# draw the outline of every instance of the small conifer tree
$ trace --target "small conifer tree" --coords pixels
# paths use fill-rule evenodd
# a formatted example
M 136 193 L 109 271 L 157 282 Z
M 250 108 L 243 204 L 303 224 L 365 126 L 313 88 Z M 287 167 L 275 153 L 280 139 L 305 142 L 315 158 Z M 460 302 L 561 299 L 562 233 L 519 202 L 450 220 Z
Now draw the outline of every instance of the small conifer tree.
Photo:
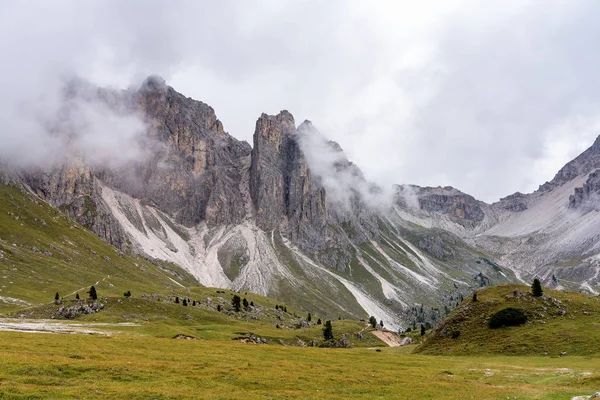
M 219 303 L 217 306 L 217 311 L 220 312 L 221 310 L 221 306 Z
M 186 299 L 184 297 L 182 304 L 183 306 L 187 306 L 188 304 Z
M 249 304 L 246 298 L 244 298 L 242 303 L 244 308 L 247 309 L 249 305 Z
M 254 304 L 252 300 L 250 303 L 250 306 L 254 307 Z
M 373 329 L 374 328 L 375 328 L 377 324 L 376 318 L 373 316 L 372 315 L 369 319 L 369 323 Z
M 91 286 L 89 291 L 87 292 L 92 300 L 97 300 L 97 294 L 96 290 L 94 286 Z
M 238 295 L 234 295 L 232 299 L 232 306 L 234 310 L 234 311 L 238 312 L 240 311 L 241 299 Z
M 384 325 L 383 320 L 382 321 L 381 319 L 379 324 L 382 329 Z
M 424 325 L 421 325 L 421 336 L 425 335 L 425 332 L 426 330 Z
M 536 278 L 537 279 L 534 279 L 532 286 L 532 292 L 533 296 L 537 297 L 541 297 L 543 293 L 543 292 L 540 280 Z
M 311 313 L 309 312 L 307 317 L 307 321 L 310 322 L 311 322 L 312 318 Z
M 325 340 L 330 340 L 334 339 L 333 333 L 332 330 L 332 324 L 330 320 L 327 320 L 325 323 L 323 330 L 323 335 Z
M 194 300 L 193 299 L 192 306 L 196 306 L 196 301 Z
M 56 292 L 54 299 L 56 301 L 58 301 L 60 297 L 58 292 Z
M 128 291 L 124 293 L 124 297 L 131 297 L 131 293 L 128 289 Z
M 317 325 L 321 325 L 322 323 L 320 318 L 318 318 L 317 323 Z
M 473 302 L 477 302 L 478 301 L 477 298 L 477 291 L 474 291 L 473 294 L 472 300 Z
M 177 295 L 175 298 L 175 303 L 178 304 L 179 304 L 180 300 L 179 302 L 179 298 Z
M 80 299 L 80 297 L 78 293 L 76 293 L 76 295 L 75 299 L 78 300 Z

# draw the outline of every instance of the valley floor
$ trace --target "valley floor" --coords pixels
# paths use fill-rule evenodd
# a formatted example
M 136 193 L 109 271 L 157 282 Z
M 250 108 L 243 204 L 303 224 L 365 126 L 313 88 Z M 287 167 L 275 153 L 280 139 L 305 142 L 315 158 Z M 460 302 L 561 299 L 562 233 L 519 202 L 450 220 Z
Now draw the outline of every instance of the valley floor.
M 370 348 L 338 349 L 305 348 L 246 344 L 230 341 L 182 340 L 126 335 L 66 335 L 16 332 L 0 332 L 0 398 L 47 398 L 176 399 L 191 398 L 214 399 L 349 399 L 428 399 L 568 399 L 577 395 L 590 395 L 600 389 L 600 357 L 530 357 L 526 356 L 452 357 L 416 355 L 410 353 L 412 347 L 374 349 Z

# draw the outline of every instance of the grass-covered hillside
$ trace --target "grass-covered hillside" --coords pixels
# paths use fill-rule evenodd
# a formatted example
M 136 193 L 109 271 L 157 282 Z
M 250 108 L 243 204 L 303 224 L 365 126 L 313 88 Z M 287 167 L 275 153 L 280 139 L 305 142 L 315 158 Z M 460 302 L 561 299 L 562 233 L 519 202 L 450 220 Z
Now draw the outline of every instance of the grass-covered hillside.
M 189 339 L 220 340 L 236 340 L 261 344 L 301 346 L 319 346 L 323 344 L 323 329 L 325 320 L 314 314 L 310 317 L 294 308 L 266 297 L 247 292 L 239 293 L 224 289 L 206 288 L 191 288 L 175 291 L 167 295 L 156 294 L 142 297 L 100 297 L 95 303 L 103 306 L 93 313 L 66 318 L 61 314 L 60 309 L 71 308 L 78 310 L 81 306 L 94 304 L 90 299 L 59 301 L 18 310 L 4 315 L 0 322 L 10 322 L 10 318 L 20 318 L 16 321 L 25 320 L 32 325 L 45 324 L 44 330 L 53 331 L 52 319 L 60 327 L 76 324 L 99 334 L 118 335 L 151 336 L 165 338 L 185 337 Z M 384 343 L 371 334 L 366 322 L 355 320 L 336 320 L 332 322 L 334 339 L 338 345 L 365 347 L 384 346 Z M 239 296 L 242 301 L 238 312 L 232 305 L 233 296 Z M 244 307 L 244 299 L 249 306 Z M 344 344 L 339 339 L 345 339 Z
M 128 290 L 135 294 L 159 292 L 165 292 L 185 286 L 199 285 L 191 275 L 177 266 L 163 262 L 153 263 L 141 257 L 119 253 L 116 248 L 102 241 L 98 237 L 35 196 L 20 188 L 0 184 L 0 312 L 13 310 L 25 306 L 50 302 L 58 291 L 60 297 L 73 298 L 78 290 L 83 297 L 90 286 L 94 285 L 105 295 L 121 295 Z
M 552 356 L 569 355 L 591 355 L 600 353 L 600 297 L 583 294 L 545 289 L 540 297 L 533 296 L 529 287 L 521 285 L 511 284 L 480 289 L 477 293 L 477 301 L 473 301 L 472 297 L 466 299 L 439 325 L 432 331 L 416 351 L 423 354 L 452 355 L 466 355 L 489 354 Z M 503 326 L 510 323 L 501 321 L 499 328 L 490 328 L 489 323 L 493 315 L 507 308 L 516 309 L 509 312 L 525 315 L 526 322 L 513 326 Z

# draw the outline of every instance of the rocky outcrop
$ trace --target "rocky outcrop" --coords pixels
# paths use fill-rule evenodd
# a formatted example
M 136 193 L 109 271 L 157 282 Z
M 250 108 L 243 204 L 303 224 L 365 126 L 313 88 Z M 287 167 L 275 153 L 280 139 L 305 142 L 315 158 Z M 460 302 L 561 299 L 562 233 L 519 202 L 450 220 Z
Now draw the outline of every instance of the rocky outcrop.
M 446 215 L 456 222 L 465 225 L 473 225 L 477 224 L 483 220 L 485 215 L 480 202 L 471 196 L 451 187 L 421 187 L 412 185 L 408 186 L 405 185 L 401 186 L 396 186 L 395 203 L 402 208 L 416 207 L 429 213 L 436 213 Z
M 519 212 L 523 211 L 527 209 L 527 195 L 523 194 L 517 191 L 516 193 L 500 199 L 500 201 L 493 204 L 502 209 L 513 212 Z
M 124 169 L 99 171 L 99 175 L 107 184 L 135 197 L 145 200 L 170 215 L 178 222 L 186 226 L 193 226 L 203 221 L 210 227 L 238 223 L 246 216 L 245 200 L 239 184 L 246 172 L 244 166 L 251 150 L 249 143 L 239 141 L 225 132 L 213 109 L 202 102 L 187 98 L 166 85 L 161 78 L 149 77 L 135 95 L 136 105 L 146 118 L 151 155 L 149 159 Z
M 445 261 L 447 260 L 456 254 L 452 247 L 457 242 L 452 237 L 452 236 L 445 232 L 441 232 L 429 235 L 420 239 L 418 243 L 418 247 L 438 259 Z
M 89 167 L 80 159 L 76 159 L 71 162 L 49 170 L 33 169 L 21 172 L 21 181 L 29 187 L 36 195 L 64 212 L 103 239 L 121 250 L 128 250 L 128 239 L 120 224 L 112 214 L 108 206 L 103 202 L 99 183 Z
M 581 188 L 575 188 L 574 193 L 569 198 L 569 208 L 574 209 L 581 209 L 586 211 L 593 210 L 600 210 L 600 170 L 597 170 L 589 175 L 587 181 Z
M 256 124 L 249 183 L 251 195 L 255 209 L 257 225 L 264 230 L 278 230 L 302 247 L 309 247 L 324 235 L 327 216 L 327 206 L 325 189 L 314 180 L 298 143 L 297 138 L 301 131 L 296 129 L 293 117 L 288 111 L 282 111 L 277 116 L 261 115 Z

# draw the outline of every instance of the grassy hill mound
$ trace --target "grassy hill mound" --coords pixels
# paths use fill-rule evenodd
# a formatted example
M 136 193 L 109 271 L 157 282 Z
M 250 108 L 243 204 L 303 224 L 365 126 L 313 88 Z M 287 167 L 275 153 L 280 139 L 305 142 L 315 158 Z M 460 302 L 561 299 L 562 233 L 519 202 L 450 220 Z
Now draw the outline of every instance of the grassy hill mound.
M 229 290 L 212 288 L 190 288 L 166 295 L 154 294 L 141 297 L 99 297 L 95 303 L 89 299 L 69 299 L 19 310 L 4 316 L 29 322 L 42 320 L 64 325 L 74 324 L 105 333 L 150 336 L 162 338 L 180 338 L 214 340 L 237 340 L 251 343 L 302 346 L 319 346 L 323 344 L 323 324 L 318 324 L 318 316 L 312 316 L 308 322 L 308 315 L 272 299 L 248 292 L 237 293 Z M 364 347 L 384 346 L 383 342 L 369 332 L 366 322 L 354 320 L 337 320 L 332 322 L 334 338 L 340 345 L 342 339 L 351 346 Z M 92 306 L 102 305 L 92 313 L 67 317 L 60 311 L 66 308 L 80 310 Z M 246 299 L 248 306 L 236 311 L 231 303 L 234 295 Z
M 532 296 L 530 287 L 521 285 L 509 284 L 485 288 L 478 291 L 476 303 L 470 297 L 464 301 L 454 310 L 433 330 L 415 351 L 424 354 L 449 355 L 504 354 L 521 355 L 587 355 L 600 353 L 600 297 L 583 294 L 545 289 L 541 297 Z M 505 317 L 507 322 L 499 323 Z M 489 328 L 492 319 L 492 326 L 498 328 Z M 523 314 L 527 321 L 521 320 Z

